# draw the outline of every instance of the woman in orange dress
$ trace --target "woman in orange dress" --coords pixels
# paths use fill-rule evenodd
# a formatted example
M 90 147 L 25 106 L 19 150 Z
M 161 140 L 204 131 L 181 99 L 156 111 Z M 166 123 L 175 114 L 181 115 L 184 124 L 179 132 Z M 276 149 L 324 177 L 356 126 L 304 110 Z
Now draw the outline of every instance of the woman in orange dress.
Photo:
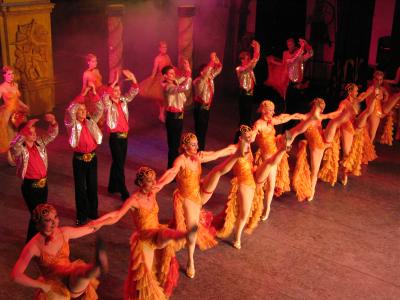
M 274 117 L 274 112 L 275 106 L 273 102 L 265 99 L 260 105 L 258 110 L 261 114 L 261 117 L 254 123 L 253 130 L 257 133 L 256 142 L 259 148 L 255 156 L 255 165 L 260 165 L 265 159 L 269 159 L 277 150 L 276 143 L 275 130 L 274 126 L 276 125 L 283 124 L 291 120 L 299 119 L 299 115 L 295 114 L 291 115 L 287 114 L 282 114 Z M 277 167 L 274 166 L 271 170 L 264 188 L 265 201 L 266 203 L 265 210 L 261 218 L 263 221 L 267 220 L 270 212 L 270 206 L 274 195 L 279 196 L 286 192 L 290 191 L 290 183 L 289 172 L 288 155 L 284 154 L 280 162 Z
M 7 153 L 8 161 L 10 165 L 15 166 L 15 163 L 9 151 L 9 146 L 16 134 L 19 124 L 26 120 L 26 115 L 29 111 L 29 107 L 20 100 L 21 93 L 18 88 L 18 84 L 14 80 L 14 72 L 12 68 L 8 66 L 4 66 L 2 70 L 4 81 L 0 85 L 0 96 L 3 100 L 4 104 L 0 106 L 0 153 Z
M 88 67 L 83 73 L 82 82 L 82 89 L 81 93 L 84 93 L 88 87 L 92 87 L 91 88 L 85 97 L 85 105 L 90 115 L 94 114 L 96 111 L 96 104 L 98 100 L 103 94 L 107 90 L 107 86 L 103 85 L 102 80 L 102 76 L 98 68 L 98 62 L 97 57 L 94 53 L 90 53 L 86 55 L 86 60 Z M 112 88 L 118 81 L 119 79 L 119 74 L 116 74 L 116 77 L 114 81 L 111 85 Z M 99 127 L 101 128 L 104 122 L 103 116 L 98 122 Z
M 302 115 L 302 119 L 306 119 L 313 114 L 315 110 L 319 110 L 320 118 L 313 121 L 304 133 L 307 142 L 301 142 L 298 150 L 296 166 L 294 171 L 292 183 L 298 199 L 300 201 L 312 201 L 314 197 L 318 174 L 323 156 L 326 146 L 324 139 L 321 120 L 330 118 L 334 115 L 328 114 L 322 114 L 325 108 L 325 101 L 320 98 L 316 98 L 311 102 L 312 109 L 308 114 Z M 311 172 L 307 159 L 307 150 L 306 146 L 308 143 L 311 159 Z
M 215 239 L 215 228 L 211 227 L 212 216 L 210 212 L 202 211 L 202 206 L 210 199 L 218 184 L 220 177 L 230 171 L 238 159 L 244 151 L 243 149 L 249 147 L 248 141 L 242 140 L 238 145 L 231 145 L 218 151 L 202 151 L 198 152 L 198 144 L 197 137 L 191 133 L 182 134 L 180 149 L 181 153 L 175 160 L 173 166 L 164 173 L 159 180 L 157 185 L 161 187 L 176 179 L 178 188 L 174 191 L 174 223 L 176 229 L 182 231 L 191 230 L 195 225 L 199 227 L 198 232 L 187 239 L 187 243 L 188 259 L 186 273 L 189 278 L 194 278 L 195 274 L 194 258 L 194 254 L 196 243 L 202 250 L 214 247 L 217 243 Z M 201 180 L 202 163 L 209 162 L 225 156 L 229 156 L 226 160 L 215 167 Z M 180 243 L 179 248 L 183 247 L 186 243 Z
M 264 207 L 263 203 L 264 193 L 263 188 L 272 171 L 277 169 L 276 168 L 286 151 L 286 147 L 291 145 L 285 145 L 285 141 L 282 136 L 279 139 L 280 144 L 276 151 L 263 160 L 258 166 L 253 166 L 253 157 L 251 149 L 242 157 L 238 159 L 233 168 L 235 177 L 231 180 L 231 188 L 224 211 L 216 217 L 217 236 L 221 238 L 227 238 L 236 226 L 233 246 L 237 249 L 241 249 L 241 244 L 242 232 L 246 226 L 247 233 L 251 233 L 257 226 Z M 246 125 L 240 125 L 241 138 L 250 141 L 254 140 L 256 132 Z
M 129 270 L 127 278 L 125 282 L 124 299 L 128 300 L 139 299 L 168 299 L 171 295 L 174 287 L 176 287 L 179 275 L 179 265 L 175 256 L 175 250 L 176 246 L 173 241 L 178 241 L 195 234 L 197 227 L 192 228 L 192 232 L 183 232 L 170 229 L 165 225 L 160 224 L 158 217 L 159 208 L 157 203 L 156 196 L 161 189 L 155 185 L 156 181 L 156 175 L 155 171 L 147 167 L 140 167 L 136 175 L 135 184 L 139 186 L 139 190 L 133 194 L 128 198 L 120 209 L 106 214 L 90 223 L 95 226 L 104 225 L 109 225 L 117 223 L 127 212 L 131 212 L 136 229 L 131 237 L 131 253 Z
M 87 225 L 79 227 L 59 227 L 59 221 L 56 209 L 51 204 L 40 204 L 35 209 L 33 213 L 33 218 L 40 232 L 34 236 L 24 248 L 12 271 L 11 276 L 14 281 L 22 285 L 38 289 L 35 295 L 35 300 L 66 300 L 79 298 L 86 300 L 94 300 L 98 299 L 96 292 L 98 282 L 96 279 L 101 273 L 106 271 L 108 266 L 107 255 L 100 245 L 98 245 L 96 255 L 95 263 L 91 264 L 87 264 L 81 260 L 71 262 L 69 258 L 69 240 L 79 238 L 92 233 L 101 228 L 96 226 Z M 42 275 L 36 279 L 30 277 L 24 273 L 32 259 L 36 262 Z
M 150 77 L 144 80 L 140 84 L 140 95 L 157 102 L 159 109 L 159 115 L 158 117 L 161 122 L 165 123 L 165 115 L 164 100 L 163 89 L 161 83 L 164 79 L 163 75 L 161 74 L 161 70 L 166 66 L 172 65 L 171 59 L 167 53 L 168 48 L 166 41 L 160 41 L 159 46 L 159 54 L 155 57 L 153 65 L 153 69 Z

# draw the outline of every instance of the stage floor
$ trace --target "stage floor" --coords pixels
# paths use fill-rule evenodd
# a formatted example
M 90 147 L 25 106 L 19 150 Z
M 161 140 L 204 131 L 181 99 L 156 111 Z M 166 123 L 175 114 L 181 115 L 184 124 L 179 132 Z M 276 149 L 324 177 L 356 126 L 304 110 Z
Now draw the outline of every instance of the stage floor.
M 315 200 L 310 203 L 298 203 L 293 193 L 289 193 L 273 201 L 271 215 L 268 221 L 259 225 L 252 235 L 244 235 L 241 250 L 234 249 L 231 245 L 231 240 L 221 240 L 218 246 L 213 249 L 203 252 L 196 250 L 196 279 L 188 279 L 182 271 L 177 289 L 171 299 L 400 299 L 400 242 L 400 146 L 398 142 L 392 147 L 377 145 L 379 158 L 364 168 L 362 177 L 350 177 L 347 186 L 338 185 L 333 188 L 323 183 L 318 183 Z M 28 213 L 20 193 L 20 181 L 15 175 L 15 169 L 8 166 L 3 156 L 0 160 L 0 246 L 1 252 L 0 299 L 32 299 L 34 291 L 11 282 L 8 275 L 24 244 L 28 219 Z M 163 124 L 158 122 L 155 104 L 139 99 L 130 105 L 132 120 L 126 169 L 128 189 L 132 192 L 135 188 L 133 182 L 135 170 L 141 165 L 147 165 L 157 170 L 159 175 L 165 168 L 167 155 L 165 130 Z M 49 202 L 57 207 L 62 225 L 73 225 L 75 220 L 75 208 L 71 158 L 64 127 L 60 123 L 61 132 L 56 141 L 49 145 Z M 127 216 L 116 225 L 103 228 L 99 232 L 106 242 L 110 261 L 110 272 L 100 278 L 99 299 L 122 299 L 123 282 L 127 273 L 129 254 L 129 238 L 133 228 L 131 217 Z M 209 136 L 207 149 L 219 149 L 232 141 L 237 122 L 236 99 L 226 99 L 217 103 L 211 115 Z M 98 150 L 99 160 L 99 213 L 103 214 L 121 206 L 120 199 L 106 194 L 110 159 L 107 136 Z M 71 255 L 73 259 L 80 258 L 90 262 L 94 251 L 94 235 L 71 242 Z M 222 210 L 229 190 L 231 173 L 223 178 L 216 192 L 206 207 L 215 213 Z M 175 183 L 165 188 L 158 197 L 161 221 L 168 222 L 172 212 L 172 193 Z M 177 256 L 181 267 L 186 266 L 186 251 L 180 251 Z M 193 119 L 190 112 L 185 117 L 185 130 L 191 130 Z M 58 121 L 62 123 L 64 104 L 57 108 Z M 202 172 L 206 173 L 214 164 L 206 164 Z M 36 275 L 36 269 L 31 267 L 28 273 Z M 293 149 L 290 157 L 296 157 Z

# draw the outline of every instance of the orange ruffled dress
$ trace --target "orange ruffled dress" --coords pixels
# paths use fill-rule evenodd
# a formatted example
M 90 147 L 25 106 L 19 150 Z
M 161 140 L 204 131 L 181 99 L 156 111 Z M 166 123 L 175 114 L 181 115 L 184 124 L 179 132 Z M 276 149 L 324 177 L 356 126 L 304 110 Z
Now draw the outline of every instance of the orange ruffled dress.
M 293 188 L 296 192 L 297 197 L 300 202 L 305 200 L 311 196 L 311 175 L 310 166 L 308 162 L 307 155 L 307 150 L 306 146 L 308 142 L 308 144 L 311 151 L 319 149 L 322 150 L 326 147 L 323 139 L 321 126 L 310 126 L 304 134 L 307 140 L 300 143 L 298 152 L 296 165 L 292 180 Z
M 71 292 L 68 287 L 69 283 L 68 283 L 70 275 L 84 271 L 90 267 L 90 266 L 81 260 L 77 260 L 72 262 L 69 259 L 70 251 L 68 243 L 64 240 L 63 244 L 59 251 L 54 255 L 44 252 L 41 255 L 38 259 L 38 265 L 44 281 L 51 285 L 51 289 L 48 293 L 44 293 L 42 290 L 38 290 L 35 295 L 35 300 L 66 299 L 71 299 Z M 92 279 L 85 291 L 79 298 L 83 300 L 93 300 L 98 299 L 96 291 L 98 284 L 98 280 Z
M 318 176 L 319 179 L 327 183 L 331 184 L 332 188 L 336 184 L 338 176 L 339 167 L 340 145 L 340 131 L 338 130 L 335 135 L 330 147 L 326 149 L 322 161 L 322 165 L 320 168 Z
M 132 214 L 135 226 L 137 230 L 131 235 L 131 254 L 129 272 L 125 282 L 124 297 L 125 300 L 141 299 L 168 299 L 177 285 L 179 274 L 179 265 L 175 256 L 175 243 L 172 242 L 162 249 L 157 249 L 156 244 L 157 238 L 167 226 L 159 224 L 158 217 L 159 207 L 155 201 L 154 207 L 150 210 L 142 208 L 132 210 Z M 144 251 L 144 247 L 155 249 L 153 265 L 152 271 L 148 269 L 145 263 Z
M 386 121 L 383 130 L 380 140 L 380 143 L 392 146 L 393 142 L 394 121 L 393 113 L 394 112 L 390 112 L 386 118 Z
M 178 187 L 174 192 L 173 196 L 174 206 L 174 212 L 173 227 L 180 231 L 187 231 L 184 210 L 184 201 L 187 199 L 194 202 L 200 206 L 203 205 L 200 192 L 201 170 L 201 163 L 198 161 L 198 171 L 195 171 L 188 168 L 181 169 L 176 176 L 176 180 Z M 212 224 L 213 217 L 211 212 L 201 209 L 197 234 L 196 243 L 202 251 L 213 247 L 217 244 L 216 238 L 215 240 L 216 231 Z M 177 242 L 177 250 L 179 250 L 185 246 L 186 241 Z
M 243 157 L 239 158 L 233 168 L 233 171 L 235 176 L 231 181 L 231 188 L 225 208 L 216 218 L 216 222 L 215 223 L 218 229 L 217 236 L 221 238 L 226 238 L 231 234 L 236 224 L 237 219 L 240 214 L 241 205 L 239 199 L 239 185 L 242 184 L 252 188 L 256 189 L 253 200 L 250 215 L 246 225 L 246 233 L 251 233 L 258 225 L 263 209 L 263 200 L 264 194 L 262 186 L 256 186 L 253 174 L 253 156 L 251 153 Z
M 263 160 L 263 155 L 269 156 L 273 154 L 277 151 L 275 130 L 274 128 L 269 132 L 262 132 L 257 135 L 256 140 L 259 147 L 256 153 L 255 158 L 255 165 L 258 166 L 262 164 Z M 276 182 L 275 185 L 274 195 L 278 197 L 284 193 L 290 191 L 290 181 L 289 172 L 288 155 L 289 154 L 285 153 L 282 158 L 277 168 Z M 268 188 L 268 181 L 266 181 L 265 185 L 265 190 L 269 189 Z
M 19 111 L 19 102 L 20 92 L 14 93 L 3 93 L 3 98 L 7 98 L 7 104 L 3 104 L 0 108 L 0 153 L 4 153 L 8 151 L 10 143 L 16 135 L 16 130 L 12 126 L 11 118 L 13 117 L 15 113 Z M 24 118 L 20 123 L 25 120 Z

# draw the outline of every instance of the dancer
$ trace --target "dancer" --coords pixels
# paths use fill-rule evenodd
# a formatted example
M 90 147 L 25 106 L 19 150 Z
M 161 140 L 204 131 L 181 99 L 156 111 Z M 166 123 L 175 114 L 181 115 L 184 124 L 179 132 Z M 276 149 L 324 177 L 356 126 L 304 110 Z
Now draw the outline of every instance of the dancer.
M 170 64 L 162 69 L 162 75 L 164 76 L 164 80 L 162 83 L 165 100 L 166 120 L 165 124 L 167 133 L 168 153 L 168 168 L 170 168 L 176 158 L 179 154 L 178 150 L 183 127 L 184 105 L 187 100 L 185 93 L 190 90 L 192 81 L 191 78 L 191 71 L 189 63 L 186 59 L 184 65 L 185 75 L 177 80 L 174 68 Z
M 70 227 L 59 227 L 59 218 L 56 210 L 51 204 L 39 204 L 33 212 L 33 218 L 39 231 L 23 249 L 11 273 L 12 280 L 21 285 L 37 289 L 34 299 L 53 300 L 65 300 L 81 298 L 79 299 L 92 300 L 98 299 L 96 291 L 98 284 L 97 278 L 102 273 L 107 272 L 108 264 L 107 256 L 101 242 L 97 244 L 95 260 L 94 264 L 88 264 L 80 260 L 70 261 L 69 240 L 79 238 L 90 234 L 98 230 L 101 227 L 83 226 L 78 228 Z M 35 261 L 40 271 L 40 277 L 35 279 L 25 274 L 27 268 L 31 261 Z
M 276 151 L 257 166 L 256 171 L 253 165 L 253 156 L 250 149 L 244 156 L 238 159 L 233 168 L 235 176 L 231 182 L 231 188 L 224 211 L 216 217 L 216 222 L 218 231 L 217 234 L 219 238 L 227 238 L 236 226 L 233 246 L 237 249 L 241 249 L 241 240 L 243 229 L 246 227 L 249 234 L 256 228 L 263 210 L 263 200 L 264 196 L 263 189 L 266 181 L 270 175 L 272 170 L 276 168 L 292 141 L 287 144 L 283 137 L 279 138 L 280 143 L 279 147 Z M 247 142 L 252 142 L 257 132 L 253 132 L 251 128 L 245 125 L 240 125 L 241 139 Z
M 380 71 L 375 71 L 373 77 L 373 83 L 372 87 L 374 88 L 374 93 L 371 93 L 366 100 L 368 106 L 371 102 L 376 101 L 375 108 L 374 112 L 370 116 L 368 120 L 369 132 L 370 137 L 372 142 L 374 142 L 377 130 L 379 126 L 381 118 L 384 116 L 383 109 L 384 104 L 386 103 L 389 97 L 387 90 L 383 87 L 384 73 Z
M 231 145 L 218 151 L 202 151 L 198 152 L 198 142 L 196 136 L 191 133 L 187 133 L 182 136 L 180 149 L 181 153 L 174 162 L 173 167 L 167 170 L 160 178 L 157 184 L 158 189 L 176 179 L 178 187 L 174 194 L 174 220 L 176 229 L 181 231 L 192 230 L 193 227 L 199 226 L 198 232 L 187 239 L 188 260 L 186 273 L 189 278 L 194 278 L 195 274 L 194 257 L 196 242 L 201 250 L 216 246 L 215 233 L 215 229 L 210 226 L 211 218 L 210 213 L 202 212 L 202 207 L 211 197 L 218 184 L 220 177 L 230 171 L 240 156 L 249 145 L 244 141 L 240 142 L 239 147 L 235 145 Z M 212 169 L 205 178 L 201 179 L 201 163 L 209 162 L 228 155 L 230 155 L 226 160 Z M 180 247 L 185 245 L 181 242 Z
M 222 65 L 217 56 L 215 52 L 212 52 L 210 56 L 210 61 L 208 65 L 204 65 L 200 66 L 200 73 L 198 77 L 193 81 L 194 91 L 194 111 L 195 133 L 198 139 L 199 143 L 199 150 L 202 151 L 205 149 L 205 143 L 208 126 L 209 117 L 211 105 L 213 101 L 214 95 L 214 78 L 220 74 L 222 69 Z
M 119 192 L 123 201 L 130 196 L 125 184 L 125 174 L 124 170 L 128 144 L 129 116 L 128 103 L 132 101 L 139 91 L 137 81 L 133 73 L 127 70 L 122 70 L 123 74 L 126 76 L 127 80 L 131 81 L 132 85 L 128 93 L 121 97 L 121 88 L 116 84 L 112 89 L 111 94 L 106 93 L 103 97 L 104 109 L 107 128 L 110 133 L 109 144 L 112 157 L 112 164 L 110 170 L 108 189 L 109 194 Z
M 85 93 L 85 91 L 89 88 L 85 95 L 84 103 L 86 107 L 89 116 L 95 115 L 97 108 L 97 104 L 98 98 L 102 96 L 107 89 L 107 88 L 102 82 L 102 76 L 98 68 L 97 69 L 98 63 L 97 57 L 94 53 L 90 53 L 86 55 L 86 61 L 88 66 L 87 70 L 84 71 L 82 81 L 82 87 L 81 94 Z M 104 123 L 104 119 L 100 118 L 98 122 L 100 129 Z M 115 81 L 111 85 L 112 89 L 118 81 L 118 74 Z M 90 87 L 94 86 L 94 88 Z
M 282 57 L 282 61 L 272 56 L 267 56 L 267 61 L 269 74 L 268 78 L 265 82 L 265 84 L 274 88 L 287 102 L 287 108 L 289 113 L 304 112 L 305 91 L 308 87 L 308 82 L 304 81 L 304 63 L 313 56 L 313 50 L 310 44 L 309 44 L 303 39 L 299 39 L 299 43 L 300 47 L 297 47 L 293 38 L 289 38 L 286 42 L 287 46 L 287 50 L 284 51 Z
M 301 116 L 305 120 L 316 113 L 320 115 L 320 118 L 313 121 L 304 133 L 309 147 L 311 158 L 311 172 L 309 172 L 309 168 L 307 160 L 307 152 L 305 146 L 307 143 L 301 143 L 299 148 L 295 170 L 293 176 L 293 186 L 299 201 L 305 200 L 310 201 L 314 200 L 315 189 L 318 177 L 318 174 L 323 156 L 326 146 L 324 140 L 321 120 L 325 119 L 329 119 L 335 116 L 335 113 L 331 114 L 322 114 L 325 108 L 325 101 L 321 98 L 315 98 L 312 102 L 312 108 L 309 113 Z
M 291 120 L 300 120 L 299 114 L 292 114 L 294 115 L 283 114 L 274 117 L 275 107 L 273 102 L 265 99 L 260 105 L 258 110 L 261 114 L 261 117 L 254 123 L 253 128 L 257 135 L 256 140 L 259 148 L 255 157 L 255 166 L 261 165 L 263 161 L 267 160 L 277 151 L 275 134 L 276 134 L 274 126 L 276 125 L 283 124 Z M 279 196 L 286 192 L 290 191 L 290 183 L 289 172 L 288 155 L 284 154 L 280 162 L 277 167 L 272 167 L 266 183 L 264 187 L 264 193 L 266 205 L 264 205 L 265 209 L 262 216 L 263 221 L 267 220 L 270 212 L 270 206 L 274 195 Z
M 156 180 L 156 175 L 155 171 L 147 167 L 141 167 L 137 170 L 135 183 L 140 189 L 129 197 L 120 209 L 106 214 L 89 224 L 97 226 L 116 224 L 129 210 L 132 214 L 136 229 L 132 235 L 131 240 L 131 254 L 129 268 L 129 272 L 125 284 L 124 299 L 166 299 L 170 297 L 174 288 L 176 287 L 179 275 L 179 265 L 175 256 L 175 245 L 173 241 L 177 241 L 188 238 L 196 232 L 197 228 L 195 226 L 190 233 L 169 229 L 166 225 L 159 224 L 158 213 L 159 209 L 156 198 L 159 188 L 155 186 Z
M 164 100 L 163 89 L 161 83 L 164 79 L 163 77 L 162 70 L 164 67 L 172 65 L 171 59 L 167 53 L 168 48 L 166 41 L 159 41 L 159 54 L 154 58 L 153 68 L 151 76 L 140 83 L 140 95 L 150 99 L 156 101 L 159 108 L 159 114 L 158 119 L 163 123 L 165 123 L 165 113 Z
M 11 143 L 10 148 L 12 154 L 15 159 L 17 166 L 17 175 L 23 180 L 21 187 L 22 195 L 31 215 L 27 232 L 26 243 L 37 233 L 36 227 L 32 218 L 32 214 L 37 205 L 47 202 L 48 191 L 47 174 L 48 163 L 46 147 L 48 143 L 52 142 L 58 134 L 58 124 L 53 114 L 46 114 L 43 119 L 49 124 L 47 134 L 41 136 L 37 136 L 35 124 L 39 119 L 32 119 L 27 122 L 20 124 L 17 136 Z
M 18 126 L 23 122 L 26 121 L 26 115 L 29 111 L 29 107 L 20 100 L 21 93 L 18 88 L 18 84 L 14 80 L 14 71 L 12 67 L 8 66 L 4 66 L 2 70 L 4 81 L 0 85 L 0 97 L 3 99 L 4 103 L 0 108 L 0 153 L 7 153 L 7 158 L 8 162 L 11 166 L 15 166 L 15 162 L 9 150 L 9 146 L 16 134 Z
M 73 156 L 73 170 L 75 190 L 76 214 L 76 225 L 82 225 L 86 223 L 88 218 L 95 219 L 98 217 L 97 208 L 98 210 L 97 177 L 97 158 L 95 150 L 102 141 L 102 133 L 97 124 L 103 113 L 103 107 L 102 103 L 99 99 L 96 103 L 97 109 L 91 117 L 87 116 L 87 111 L 84 102 L 84 98 L 91 88 L 95 95 L 95 88 L 93 83 L 90 83 L 83 93 L 74 100 L 68 107 L 65 114 L 64 122 L 69 134 L 69 143 L 74 151 Z
M 390 112 L 388 112 L 388 117 L 387 124 L 385 124 L 385 129 L 381 138 L 381 144 L 384 140 L 385 141 L 385 136 L 383 135 L 386 135 L 386 140 L 387 140 L 391 141 L 390 143 L 388 142 L 385 143 L 391 144 L 393 138 L 392 136 L 393 134 L 392 129 L 393 131 L 393 123 L 396 123 L 396 121 L 392 119 L 397 115 L 397 127 L 395 136 L 395 140 L 400 140 L 400 110 L 398 106 L 396 106 L 394 110 L 397 112 L 394 114 L 390 114 Z M 400 92 L 400 67 L 398 67 L 396 73 L 395 78 L 390 80 L 385 78 L 384 83 L 388 85 L 388 90 L 390 95 L 393 97 Z M 388 123 L 392 123 L 392 124 L 388 124 Z
M 253 59 L 248 51 L 244 51 L 240 53 L 239 57 L 241 62 L 240 66 L 236 67 L 236 72 L 239 82 L 240 89 L 239 96 L 239 125 L 245 125 L 250 126 L 252 117 L 252 110 L 254 90 L 255 85 L 256 81 L 253 69 L 254 69 L 259 59 L 260 55 L 260 46 L 257 41 L 253 40 L 251 46 L 254 50 L 253 55 Z M 240 135 L 238 130 L 235 137 L 235 142 L 237 142 Z

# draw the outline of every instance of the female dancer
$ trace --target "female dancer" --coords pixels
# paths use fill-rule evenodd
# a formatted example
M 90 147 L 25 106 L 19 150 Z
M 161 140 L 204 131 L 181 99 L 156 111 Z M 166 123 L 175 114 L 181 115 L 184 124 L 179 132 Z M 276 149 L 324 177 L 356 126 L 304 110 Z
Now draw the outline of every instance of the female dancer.
M 9 66 L 4 66 L 2 70 L 4 81 L 0 85 L 0 97 L 3 99 L 4 103 L 0 108 L 0 153 L 7 153 L 7 158 L 10 165 L 15 166 L 15 163 L 9 151 L 9 147 L 10 143 L 16 134 L 16 130 L 21 123 L 26 120 L 26 115 L 29 111 L 29 107 L 20 100 L 21 93 L 18 88 L 18 84 L 14 80 L 14 70 Z
M 238 146 L 232 145 L 218 151 L 202 151 L 198 152 L 198 142 L 196 136 L 191 133 L 182 134 L 180 149 L 181 154 L 175 160 L 172 168 L 169 169 L 162 175 L 157 184 L 160 188 L 176 179 L 178 187 L 174 194 L 174 221 L 177 230 L 183 231 L 190 230 L 195 226 L 199 226 L 198 232 L 187 239 L 188 259 L 186 273 L 189 278 L 194 278 L 195 274 L 194 257 L 196 242 L 202 250 L 216 245 L 215 234 L 215 228 L 210 228 L 211 216 L 202 211 L 202 207 L 211 197 L 219 181 L 220 177 L 230 171 L 240 156 L 249 145 L 247 141 L 241 140 Z M 226 160 L 212 169 L 206 177 L 201 180 L 201 163 L 209 162 L 228 155 L 230 155 Z M 182 243 L 178 246 L 183 247 L 185 243 Z
M 102 76 L 98 68 L 97 69 L 98 64 L 97 55 L 90 53 L 86 55 L 86 61 L 88 66 L 87 70 L 84 71 L 82 81 L 82 89 L 81 94 L 83 94 L 89 86 L 91 88 L 85 97 L 85 105 L 90 115 L 92 115 L 96 112 L 97 108 L 96 104 L 101 96 L 105 92 L 107 88 L 102 82 Z M 114 81 L 111 85 L 111 88 L 115 86 L 119 79 L 119 74 L 116 74 L 116 77 Z M 104 122 L 104 116 L 98 122 L 99 127 L 101 128 Z
M 161 189 L 155 186 L 156 179 L 156 175 L 155 171 L 147 167 L 140 167 L 136 174 L 135 183 L 140 189 L 128 198 L 120 209 L 106 214 L 89 224 L 94 225 L 109 225 L 117 223 L 129 210 L 132 214 L 136 229 L 131 238 L 131 254 L 129 272 L 125 284 L 124 299 L 166 299 L 171 296 L 173 288 L 176 287 L 179 274 L 178 270 L 179 266 L 175 256 L 175 245 L 170 241 L 184 239 L 196 233 L 197 227 L 193 227 L 190 233 L 170 229 L 165 225 L 159 224 L 158 215 L 159 208 L 156 199 L 156 195 Z
M 383 72 L 379 71 L 375 71 L 373 77 L 373 83 L 374 93 L 371 93 L 367 98 L 367 106 L 374 101 L 376 102 L 375 109 L 368 119 L 369 135 L 372 142 L 374 142 L 377 130 L 381 119 L 384 115 L 383 110 L 383 105 L 388 101 L 389 95 L 386 89 L 382 85 L 384 76 Z
M 151 76 L 140 83 L 140 95 L 156 101 L 159 107 L 159 114 L 158 119 L 163 123 L 165 122 L 165 118 L 164 97 L 162 88 L 161 83 L 164 79 L 161 71 L 165 66 L 172 65 L 171 59 L 167 53 L 167 43 L 164 41 L 160 41 L 159 46 L 159 54 L 154 58 L 153 68 Z
M 273 153 L 266 158 L 256 167 L 253 166 L 253 156 L 250 149 L 244 156 L 238 159 L 233 168 L 235 176 L 231 182 L 232 185 L 224 211 L 218 215 L 215 223 L 218 229 L 217 235 L 221 238 L 225 238 L 229 236 L 236 225 L 235 236 L 233 246 L 237 249 L 241 249 L 241 238 L 244 227 L 246 226 L 248 233 L 251 233 L 257 225 L 263 210 L 263 201 L 264 195 L 263 188 L 272 171 L 276 169 L 277 166 L 286 152 L 286 148 L 289 144 L 285 145 L 285 141 L 281 136 L 279 139 L 280 143 L 279 148 Z M 241 135 L 241 139 L 252 142 L 257 132 L 253 132 L 251 128 L 246 125 L 241 125 L 239 131 Z
M 312 109 L 308 114 L 302 115 L 302 118 L 307 119 L 311 115 L 315 114 L 317 110 L 320 115 L 320 119 L 313 121 L 307 129 L 304 134 L 308 143 L 311 157 L 311 174 L 309 170 L 307 159 L 306 143 L 301 143 L 299 147 L 298 157 L 293 177 L 293 186 L 299 201 L 303 201 L 305 199 L 308 201 L 312 201 L 314 197 L 318 174 L 323 156 L 324 152 L 326 148 L 323 136 L 323 132 L 321 124 L 321 120 L 331 118 L 335 114 L 322 114 L 325 108 L 325 101 L 320 98 L 315 98 L 311 103 Z
M 59 227 L 59 220 L 56 209 L 51 204 L 40 204 L 35 209 L 33 213 L 33 217 L 39 231 L 24 248 L 12 271 L 11 276 L 14 281 L 22 285 L 38 289 L 34 299 L 49 300 L 63 300 L 74 299 L 81 297 L 86 300 L 98 299 L 96 292 L 98 282 L 96 279 L 103 272 L 107 271 L 108 263 L 106 253 L 102 248 L 101 244 L 97 245 L 95 264 L 88 264 L 80 260 L 71 262 L 69 258 L 69 240 L 79 238 L 97 231 L 100 227 L 96 227 L 87 225 L 79 227 Z M 41 275 L 38 279 L 34 279 L 26 275 L 25 272 L 29 264 L 33 259 L 37 262 Z
M 291 115 L 287 114 L 282 114 L 278 116 L 274 116 L 274 112 L 275 106 L 273 102 L 265 99 L 260 105 L 258 110 L 261 114 L 261 117 L 254 123 L 253 130 L 257 133 L 256 140 L 259 147 L 255 157 L 255 165 L 259 165 L 263 163 L 263 161 L 269 158 L 277 151 L 274 125 L 283 124 L 291 120 L 299 119 L 299 115 L 295 114 Z M 266 183 L 264 189 L 266 204 L 266 208 L 261 218 L 263 221 L 267 220 L 270 212 L 270 206 L 274 195 L 279 196 L 285 192 L 290 191 L 290 183 L 289 172 L 288 155 L 284 154 L 280 162 L 277 167 L 273 167 L 270 172 Z

